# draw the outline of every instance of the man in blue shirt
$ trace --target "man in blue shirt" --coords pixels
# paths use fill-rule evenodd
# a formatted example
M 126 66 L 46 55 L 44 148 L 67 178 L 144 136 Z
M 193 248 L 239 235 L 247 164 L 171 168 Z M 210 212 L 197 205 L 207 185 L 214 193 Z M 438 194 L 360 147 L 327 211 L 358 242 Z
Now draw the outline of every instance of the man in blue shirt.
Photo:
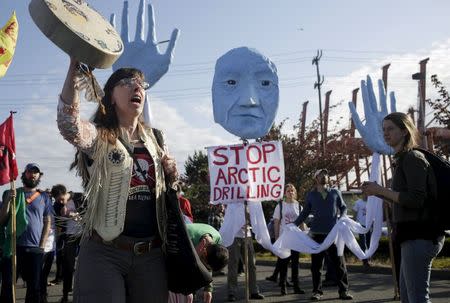
M 305 221 L 311 213 L 314 217 L 310 225 L 310 234 L 312 239 L 318 243 L 322 243 L 338 220 L 338 217 L 346 214 L 347 208 L 339 190 L 328 187 L 328 171 L 325 169 L 318 169 L 314 175 L 315 183 L 315 188 L 307 194 L 305 206 L 299 216 L 295 221 L 295 225 L 299 225 Z M 313 292 L 311 300 L 317 301 L 320 300 L 323 294 L 322 290 L 321 273 L 325 254 L 327 254 L 335 268 L 339 292 L 339 298 L 345 300 L 352 300 L 353 298 L 348 292 L 348 285 L 347 272 L 344 258 L 337 255 L 337 249 L 334 243 L 328 249 L 320 253 L 311 255 L 311 268 L 313 283 Z
M 49 195 L 44 191 L 37 190 L 37 187 L 43 174 L 39 166 L 35 163 L 31 163 L 26 166 L 21 178 L 24 186 L 17 189 L 16 199 L 17 243 L 17 271 L 27 283 L 27 289 L 25 303 L 38 303 L 41 301 L 40 290 L 40 282 L 45 244 L 50 230 L 52 220 L 52 204 Z M 11 247 L 11 229 L 7 226 L 6 240 L 3 249 L 2 271 L 3 279 L 2 287 L 0 297 L 0 301 L 6 303 L 12 302 Z M 3 198 L 3 202 L 0 212 L 0 225 L 10 225 L 11 195 L 11 191 L 4 191 Z

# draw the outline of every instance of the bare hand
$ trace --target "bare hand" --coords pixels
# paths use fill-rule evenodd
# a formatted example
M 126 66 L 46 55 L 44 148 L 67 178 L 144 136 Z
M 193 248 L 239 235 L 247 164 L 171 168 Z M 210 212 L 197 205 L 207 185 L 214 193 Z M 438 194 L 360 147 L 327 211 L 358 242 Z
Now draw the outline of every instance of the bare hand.
M 130 41 L 128 33 L 128 1 L 124 1 L 122 15 L 121 35 L 124 45 L 124 52 L 113 65 L 114 71 L 122 67 L 134 67 L 139 69 L 144 72 L 147 82 L 152 86 L 168 71 L 173 55 L 174 48 L 179 34 L 179 30 L 174 28 L 166 50 L 163 54 L 159 52 L 158 43 L 156 37 L 154 12 L 151 4 L 147 5 L 149 14 L 148 21 L 148 32 L 146 42 L 144 39 L 144 25 L 145 19 L 144 6 L 145 0 L 141 0 L 138 12 L 135 37 L 134 41 Z M 115 14 L 112 14 L 110 20 L 111 25 L 115 28 Z
M 375 182 L 371 182 L 365 181 L 367 182 L 364 182 L 361 189 L 362 189 L 362 192 L 368 196 L 372 196 L 379 195 L 381 191 L 382 187 Z

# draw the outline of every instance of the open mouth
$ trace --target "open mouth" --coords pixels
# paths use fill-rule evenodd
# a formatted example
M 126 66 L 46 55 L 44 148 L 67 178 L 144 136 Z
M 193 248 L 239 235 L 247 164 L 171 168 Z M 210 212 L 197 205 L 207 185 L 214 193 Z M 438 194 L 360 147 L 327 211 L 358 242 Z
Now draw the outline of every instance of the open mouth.
M 137 95 L 133 95 L 131 99 L 131 102 L 137 104 L 141 104 L 142 100 L 142 97 L 140 95 L 136 94 Z

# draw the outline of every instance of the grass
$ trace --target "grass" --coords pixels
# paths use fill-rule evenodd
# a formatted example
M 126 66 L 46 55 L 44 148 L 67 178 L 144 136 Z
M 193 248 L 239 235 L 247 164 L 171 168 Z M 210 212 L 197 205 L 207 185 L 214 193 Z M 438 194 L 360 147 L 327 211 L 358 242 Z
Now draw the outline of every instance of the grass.
M 433 269 L 450 270 L 450 257 L 437 257 L 433 262 L 432 267 Z M 387 267 L 391 266 L 390 259 L 386 256 L 376 256 L 371 259 L 371 263 L 375 266 L 382 266 Z M 259 252 L 256 253 L 258 261 L 259 260 L 272 261 L 276 261 L 277 257 L 269 252 Z M 351 256 L 346 256 L 346 264 L 361 264 L 361 261 L 353 255 L 349 255 Z M 300 254 L 300 262 L 310 262 L 310 254 Z
M 432 268 L 440 269 L 444 269 L 449 270 L 450 268 L 450 257 L 438 257 L 433 261 L 433 265 Z

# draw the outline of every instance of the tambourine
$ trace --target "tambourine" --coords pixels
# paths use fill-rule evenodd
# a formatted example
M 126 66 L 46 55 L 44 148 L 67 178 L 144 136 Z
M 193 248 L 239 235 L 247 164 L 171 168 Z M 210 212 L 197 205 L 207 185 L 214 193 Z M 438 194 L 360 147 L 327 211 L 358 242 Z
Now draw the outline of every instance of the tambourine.
M 117 60 L 124 50 L 124 45 L 119 35 L 111 24 L 83 0 L 32 0 L 29 5 L 29 11 L 32 18 L 40 30 L 55 44 L 66 53 L 89 66 L 97 68 L 109 68 Z

